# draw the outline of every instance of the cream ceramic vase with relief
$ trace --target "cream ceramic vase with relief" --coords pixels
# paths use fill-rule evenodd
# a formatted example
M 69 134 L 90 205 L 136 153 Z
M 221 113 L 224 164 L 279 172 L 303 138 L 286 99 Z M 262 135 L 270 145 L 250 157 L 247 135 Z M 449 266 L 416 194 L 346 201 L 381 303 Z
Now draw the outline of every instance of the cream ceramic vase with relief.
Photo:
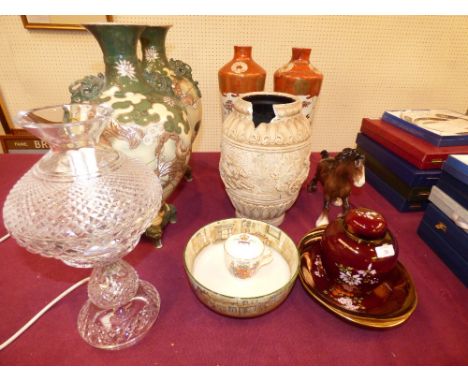
M 309 158 L 311 151 L 311 132 L 309 123 L 301 112 L 301 102 L 296 98 L 288 94 L 271 92 L 257 92 L 244 95 L 235 102 L 233 111 L 224 122 L 221 147 L 220 173 L 230 199 L 236 210 L 236 216 L 259 220 L 278 226 L 283 222 L 286 211 L 293 205 L 297 198 L 302 185 L 309 173 Z

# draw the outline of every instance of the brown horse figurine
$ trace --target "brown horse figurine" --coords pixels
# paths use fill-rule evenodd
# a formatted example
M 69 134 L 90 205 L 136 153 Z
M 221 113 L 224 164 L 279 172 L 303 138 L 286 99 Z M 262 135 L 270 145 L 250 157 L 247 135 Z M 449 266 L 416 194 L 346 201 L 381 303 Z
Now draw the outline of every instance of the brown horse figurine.
M 324 150 L 320 153 L 322 158 L 317 166 L 316 174 L 309 184 L 307 188 L 310 193 L 317 190 L 317 181 L 323 185 L 324 198 L 323 210 L 316 222 L 316 226 L 325 225 L 329 223 L 328 216 L 330 202 L 338 206 L 342 205 L 343 213 L 346 213 L 350 207 L 348 199 L 353 185 L 357 187 L 362 187 L 365 182 L 365 178 L 364 163 L 365 157 L 355 149 L 346 148 L 334 157 L 330 157 L 328 152 Z

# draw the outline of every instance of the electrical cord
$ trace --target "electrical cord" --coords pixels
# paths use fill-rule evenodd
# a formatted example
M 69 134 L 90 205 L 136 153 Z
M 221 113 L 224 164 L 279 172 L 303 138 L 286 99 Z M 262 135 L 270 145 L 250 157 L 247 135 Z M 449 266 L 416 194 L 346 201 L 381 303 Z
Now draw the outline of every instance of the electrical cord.
M 70 287 L 57 297 L 48 304 L 30 320 L 12 336 L 0 345 L 0 351 L 4 349 L 14 341 L 22 334 L 31 326 L 45 313 L 53 306 L 62 299 L 69 294 L 82 285 L 89 281 L 90 277 L 88 277 L 81 280 Z
M 0 243 L 6 240 L 10 237 L 10 234 L 8 234 L 4 235 L 4 236 L 0 238 Z
M 0 345 L 0 351 L 4 349 L 17 339 L 21 335 L 39 319 L 43 315 L 52 307 L 58 302 L 66 296 L 82 285 L 89 281 L 90 277 L 86 277 L 73 285 L 66 290 L 49 303 L 22 327 L 13 335 L 8 339 Z M 8 234 L 0 238 L 0 243 L 8 239 L 11 236 Z

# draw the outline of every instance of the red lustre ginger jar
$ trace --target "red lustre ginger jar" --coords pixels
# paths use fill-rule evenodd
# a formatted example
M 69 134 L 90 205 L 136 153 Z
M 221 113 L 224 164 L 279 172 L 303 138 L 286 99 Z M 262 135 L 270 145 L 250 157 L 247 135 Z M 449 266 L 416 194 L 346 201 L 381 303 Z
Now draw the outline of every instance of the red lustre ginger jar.
M 266 78 L 266 71 L 252 59 L 252 46 L 234 46 L 234 58 L 226 64 L 219 70 L 218 75 L 219 89 L 221 94 L 222 114 L 223 122 L 233 109 L 234 102 L 245 93 L 263 91 Z
M 351 209 L 344 217 L 338 218 L 327 226 L 323 235 L 321 243 L 322 249 L 322 262 L 329 278 L 334 280 L 348 290 L 354 292 L 365 292 L 373 289 L 384 280 L 386 276 L 397 264 L 398 252 L 398 246 L 396 240 L 388 229 L 385 219 L 380 213 L 364 208 Z
M 277 70 L 274 74 L 274 90 L 278 92 L 283 92 L 295 95 L 301 99 L 302 103 L 302 112 L 308 119 L 312 119 L 315 106 L 320 92 L 323 79 L 323 75 L 314 67 L 310 63 L 310 57 L 311 49 L 307 48 L 292 48 L 292 56 L 290 61 L 285 65 Z

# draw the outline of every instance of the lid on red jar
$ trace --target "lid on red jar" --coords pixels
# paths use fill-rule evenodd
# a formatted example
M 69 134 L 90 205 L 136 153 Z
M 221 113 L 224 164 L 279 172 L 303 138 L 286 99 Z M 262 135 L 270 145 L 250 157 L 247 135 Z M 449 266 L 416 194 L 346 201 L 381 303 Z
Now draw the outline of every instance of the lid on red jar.
M 369 239 L 379 239 L 384 237 L 387 231 L 387 225 L 383 216 L 378 212 L 365 208 L 357 208 L 349 211 L 344 218 L 345 229 L 350 233 L 360 238 Z

